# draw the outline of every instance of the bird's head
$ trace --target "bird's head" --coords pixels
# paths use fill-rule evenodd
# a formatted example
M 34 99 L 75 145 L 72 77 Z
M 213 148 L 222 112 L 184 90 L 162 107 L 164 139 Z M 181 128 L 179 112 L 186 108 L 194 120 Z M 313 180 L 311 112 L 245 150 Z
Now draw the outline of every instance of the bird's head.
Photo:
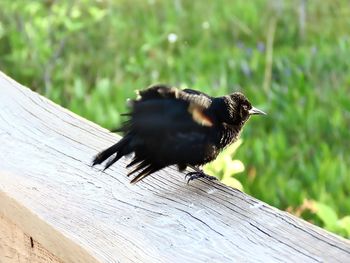
M 224 101 L 228 110 L 226 118 L 228 119 L 225 121 L 227 124 L 236 125 L 243 124 L 248 120 L 251 115 L 266 115 L 266 113 L 252 106 L 248 99 L 241 93 L 239 92 L 235 92 L 230 95 L 224 96 Z

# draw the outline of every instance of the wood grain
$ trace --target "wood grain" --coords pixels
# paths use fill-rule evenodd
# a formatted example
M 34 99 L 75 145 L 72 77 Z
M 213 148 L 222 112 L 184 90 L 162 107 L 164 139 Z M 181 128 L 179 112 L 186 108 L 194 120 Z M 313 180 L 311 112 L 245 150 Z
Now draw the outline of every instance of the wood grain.
M 0 215 L 0 253 L 1 257 L 0 262 L 3 263 L 10 263 L 14 262 L 21 263 L 33 262 L 38 263 L 62 263 L 62 261 L 55 256 L 50 252 L 45 249 L 41 244 L 37 242 L 30 236 L 26 234 L 16 225 L 8 220 L 4 216 Z
M 119 137 L 96 125 L 66 110 L 22 86 L 3 74 L 0 74 L 0 215 L 11 222 L 63 262 L 350 262 L 350 242 L 238 191 L 218 183 L 198 180 L 187 185 L 182 174 L 171 168 L 163 170 L 135 185 L 130 185 L 125 166 L 127 160 L 123 159 L 106 172 L 90 167 L 92 158 L 97 152 L 117 141 Z

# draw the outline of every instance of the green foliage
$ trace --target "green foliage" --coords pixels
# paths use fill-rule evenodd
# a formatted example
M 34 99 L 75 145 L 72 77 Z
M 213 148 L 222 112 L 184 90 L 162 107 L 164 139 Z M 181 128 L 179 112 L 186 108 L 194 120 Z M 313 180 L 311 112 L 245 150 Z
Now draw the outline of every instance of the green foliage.
M 307 198 L 330 208 L 325 210 L 320 204 L 318 211 L 327 211 L 301 216 L 345 236 L 349 236 L 350 202 L 346 201 L 350 191 L 349 155 L 350 137 L 350 79 L 349 74 L 350 58 L 350 7 L 345 0 L 305 1 L 306 5 L 303 9 L 302 1 L 237 0 L 232 2 L 227 0 L 208 1 L 161 1 L 155 0 L 117 1 L 107 0 L 55 1 L 51 0 L 23 1 L 2 0 L 0 4 L 0 69 L 18 81 L 41 93 L 67 108 L 108 128 L 114 128 L 121 122 L 120 114 L 126 111 L 125 99 L 134 97 L 134 90 L 143 88 L 155 82 L 171 83 L 178 86 L 199 89 L 213 95 L 221 95 L 237 90 L 243 91 L 256 106 L 268 112 L 267 117 L 252 117 L 242 134 L 244 142 L 234 156 L 245 164 L 245 170 L 231 177 L 231 152 L 224 154 L 218 165 L 207 168 L 226 178 L 233 178 L 241 183 L 246 192 L 282 209 L 299 207 Z M 306 19 L 299 14 L 300 10 L 304 10 Z M 272 54 L 272 64 L 268 61 Z
M 243 187 L 239 180 L 233 177 L 235 174 L 243 172 L 245 169 L 244 164 L 239 160 L 233 160 L 232 157 L 242 143 L 242 139 L 240 139 L 233 144 L 229 146 L 218 156 L 216 160 L 208 164 L 204 168 L 205 172 L 218 176 L 221 181 L 227 185 L 233 187 L 242 191 Z
M 290 211 L 298 216 L 302 216 L 310 219 L 313 223 L 322 224 L 324 228 L 328 230 L 342 235 L 346 237 L 350 238 L 350 216 L 346 216 L 341 218 L 339 216 L 333 208 L 323 203 L 312 200 L 305 199 L 300 207 L 298 207 L 295 209 L 289 209 Z M 309 213 L 316 216 L 311 217 Z

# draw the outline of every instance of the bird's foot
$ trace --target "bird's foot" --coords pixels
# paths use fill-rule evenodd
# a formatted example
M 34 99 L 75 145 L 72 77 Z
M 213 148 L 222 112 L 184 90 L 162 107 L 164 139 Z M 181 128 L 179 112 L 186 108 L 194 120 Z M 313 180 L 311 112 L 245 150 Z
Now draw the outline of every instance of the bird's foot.
M 198 171 L 190 172 L 186 174 L 185 179 L 187 179 L 187 184 L 189 184 L 189 182 L 196 179 L 202 178 L 212 181 L 212 180 L 216 180 L 218 179 L 214 176 L 207 175 L 207 174 L 203 172 L 205 171 L 200 170 Z

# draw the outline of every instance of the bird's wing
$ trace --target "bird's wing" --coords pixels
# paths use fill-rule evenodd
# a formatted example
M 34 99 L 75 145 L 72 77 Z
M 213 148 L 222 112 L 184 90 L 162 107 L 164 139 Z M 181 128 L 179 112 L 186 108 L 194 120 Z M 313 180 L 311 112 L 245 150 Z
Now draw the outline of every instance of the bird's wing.
M 216 120 L 206 112 L 211 104 L 211 97 L 198 94 L 188 93 L 178 89 L 162 85 L 158 85 L 139 92 L 139 97 L 132 104 L 131 112 L 129 114 L 129 120 L 124 124 L 120 130 L 124 131 L 127 136 L 131 136 L 130 146 L 134 149 L 135 157 L 129 166 L 137 166 L 130 174 L 140 172 L 132 181 L 137 182 L 149 174 L 166 166 L 189 161 L 194 158 L 201 159 L 204 154 L 205 148 Z
M 183 91 L 190 94 L 201 95 L 207 97 L 207 98 L 211 98 L 210 96 L 200 91 L 191 89 L 183 89 Z
M 213 117 L 206 113 L 212 102 L 212 98 L 203 93 L 192 90 L 182 90 L 165 85 L 155 85 L 138 93 L 138 99 L 134 101 L 133 106 L 132 116 L 138 118 L 141 125 L 152 129 L 152 123 L 158 127 L 167 126 L 163 128 L 170 129 L 175 125 L 179 128 L 184 125 L 183 129 L 190 123 L 189 119 L 200 125 L 209 127 L 213 125 L 214 119 Z
M 185 89 L 183 90 L 163 84 L 156 84 L 144 90 L 138 91 L 139 98 L 138 99 L 139 101 L 143 101 L 155 99 L 174 99 L 188 101 L 198 104 L 206 108 L 210 106 L 212 99 L 210 96 L 202 92 L 190 89 Z

